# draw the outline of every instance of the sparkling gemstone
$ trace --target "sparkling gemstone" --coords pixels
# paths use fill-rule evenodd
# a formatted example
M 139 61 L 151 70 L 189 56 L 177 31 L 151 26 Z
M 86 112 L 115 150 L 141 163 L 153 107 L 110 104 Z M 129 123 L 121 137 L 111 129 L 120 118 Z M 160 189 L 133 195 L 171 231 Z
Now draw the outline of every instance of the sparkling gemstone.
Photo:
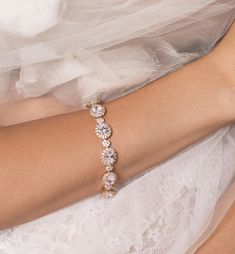
M 97 136 L 104 139 L 109 138 L 111 136 L 112 132 L 110 125 L 106 123 L 101 123 L 97 124 L 95 131 Z
M 114 190 L 109 190 L 111 191 L 104 190 L 102 194 L 105 198 L 112 198 L 116 195 L 116 191 Z
M 102 178 L 102 182 L 105 189 L 105 190 L 109 190 L 113 189 L 117 181 L 117 175 L 113 172 L 107 172 L 109 173 L 105 173 Z
M 112 165 L 116 162 L 117 158 L 117 154 L 115 150 L 114 149 L 110 147 L 111 148 L 105 148 L 102 153 L 101 157 L 102 161 L 105 165 Z
M 104 118 L 100 117 L 96 119 L 96 121 L 98 124 L 103 123 L 105 122 Z
M 87 107 L 91 107 L 91 105 L 96 104 L 100 104 L 101 103 L 99 99 L 97 98 L 95 98 L 87 102 Z
M 102 116 L 104 115 L 106 111 L 104 106 L 99 104 L 92 104 L 90 109 L 90 113 L 92 116 L 97 118 Z
M 109 165 L 107 166 L 106 167 L 106 171 L 108 172 L 113 171 L 114 168 L 113 165 Z
M 109 140 L 105 139 L 103 139 L 102 142 L 103 147 L 108 147 L 112 144 L 111 143 Z

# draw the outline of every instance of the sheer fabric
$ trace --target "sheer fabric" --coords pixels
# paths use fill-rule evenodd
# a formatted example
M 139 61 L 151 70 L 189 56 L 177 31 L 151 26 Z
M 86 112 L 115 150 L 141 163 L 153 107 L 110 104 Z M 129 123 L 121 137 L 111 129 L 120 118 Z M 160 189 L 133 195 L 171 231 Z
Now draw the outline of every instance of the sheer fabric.
M 235 2 L 228 0 L 148 0 L 96 0 L 92 1 L 82 0 L 69 0 L 65 1 L 53 0 L 21 0 L 19 5 L 17 0 L 0 1 L 0 103 L 41 96 L 47 94 L 56 98 L 64 104 L 83 108 L 87 101 L 98 96 L 107 101 L 122 96 L 145 85 L 171 71 L 206 54 L 224 36 L 235 16 Z M 104 254 L 108 253 L 117 254 L 171 254 L 193 253 L 200 243 L 206 239 L 220 219 L 216 219 L 216 208 L 220 207 L 224 214 L 235 198 L 231 194 L 224 204 L 223 197 L 234 183 L 235 167 L 235 126 L 228 126 L 162 164 L 154 167 L 144 174 L 129 181 L 111 202 L 94 196 L 23 225 L 0 231 L 0 254 L 54 254 L 69 253 Z

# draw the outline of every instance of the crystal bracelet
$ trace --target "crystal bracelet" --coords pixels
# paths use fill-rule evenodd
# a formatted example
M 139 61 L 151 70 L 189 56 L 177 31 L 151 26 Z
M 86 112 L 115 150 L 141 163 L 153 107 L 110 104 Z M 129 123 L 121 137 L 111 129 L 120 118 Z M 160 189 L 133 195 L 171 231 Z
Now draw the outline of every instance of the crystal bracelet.
M 105 107 L 99 100 L 95 100 L 88 104 L 87 106 L 90 110 L 90 114 L 95 118 L 96 118 L 96 126 L 95 131 L 96 135 L 100 138 L 102 142 L 103 150 L 101 156 L 102 163 L 104 164 L 105 168 L 105 172 L 102 177 L 102 194 L 106 197 L 114 197 L 117 191 L 117 182 L 118 178 L 116 173 L 114 171 L 114 165 L 117 161 L 117 153 L 115 149 L 111 147 L 111 141 L 108 139 L 110 138 L 112 134 L 112 130 L 111 126 L 107 123 L 105 121 L 104 116 L 106 112 L 106 108 Z

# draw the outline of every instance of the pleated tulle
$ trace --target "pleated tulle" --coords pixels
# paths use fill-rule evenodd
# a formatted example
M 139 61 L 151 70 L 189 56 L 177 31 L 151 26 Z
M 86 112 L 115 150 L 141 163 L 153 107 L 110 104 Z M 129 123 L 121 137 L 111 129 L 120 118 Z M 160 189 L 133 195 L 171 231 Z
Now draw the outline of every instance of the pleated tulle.
M 0 5 L 0 93 L 0 103 L 12 100 L 39 96 L 50 92 L 58 99 L 67 105 L 82 106 L 89 99 L 98 95 L 105 100 L 122 95 L 134 88 L 139 87 L 186 63 L 199 57 L 208 52 L 227 30 L 234 16 L 235 2 L 230 0 L 192 0 L 188 1 L 180 0 L 160 0 L 156 1 L 136 0 L 89 1 L 73 0 L 68 1 L 48 0 L 37 1 L 33 0 L 11 0 L 7 1 L 1 0 Z

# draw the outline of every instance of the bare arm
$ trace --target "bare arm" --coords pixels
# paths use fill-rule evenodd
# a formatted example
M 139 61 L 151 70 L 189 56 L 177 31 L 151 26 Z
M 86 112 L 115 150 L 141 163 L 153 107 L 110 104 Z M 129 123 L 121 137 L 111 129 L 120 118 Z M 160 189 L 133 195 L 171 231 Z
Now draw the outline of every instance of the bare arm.
M 219 54 L 219 50 L 157 81 L 146 87 L 124 97 L 107 104 L 108 113 L 105 119 L 112 124 L 114 132 L 112 139 L 114 145 L 119 153 L 119 159 L 117 167 L 121 182 L 168 158 L 186 147 L 225 125 L 232 123 L 235 119 L 235 95 L 234 91 L 235 83 L 233 77 L 227 69 L 221 71 L 215 60 L 214 55 Z M 0 228 L 2 229 L 28 221 L 46 214 L 98 192 L 100 188 L 100 178 L 103 172 L 103 168 L 99 158 L 101 147 L 94 133 L 95 122 L 85 110 L 2 128 L 0 132 L 0 198 L 1 202 L 0 211 Z

